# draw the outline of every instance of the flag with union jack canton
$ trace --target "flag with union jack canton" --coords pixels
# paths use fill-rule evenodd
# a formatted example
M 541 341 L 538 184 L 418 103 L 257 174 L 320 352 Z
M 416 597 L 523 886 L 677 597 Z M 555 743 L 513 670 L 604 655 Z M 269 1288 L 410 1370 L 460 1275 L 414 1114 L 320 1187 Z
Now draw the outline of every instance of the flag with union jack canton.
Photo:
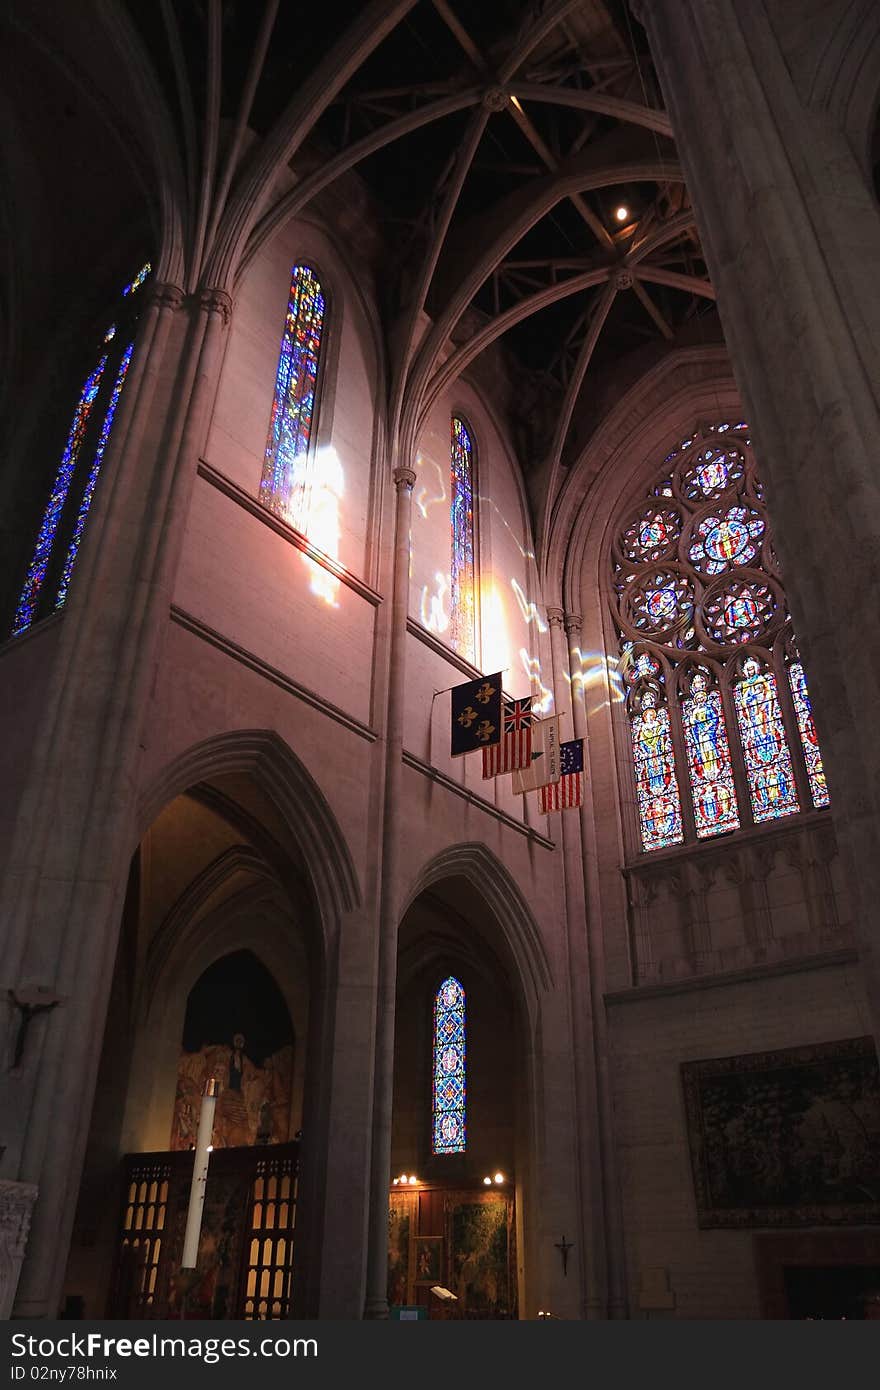
M 493 747 L 483 748 L 483 779 L 493 778 L 502 774 L 529 767 L 531 763 L 532 745 L 531 727 L 534 717 L 531 711 L 531 696 L 520 700 L 504 700 L 502 716 L 502 741 Z
M 583 804 L 584 782 L 583 738 L 562 743 L 560 747 L 560 777 L 558 782 L 539 788 L 540 809 L 542 813 L 578 808 Z

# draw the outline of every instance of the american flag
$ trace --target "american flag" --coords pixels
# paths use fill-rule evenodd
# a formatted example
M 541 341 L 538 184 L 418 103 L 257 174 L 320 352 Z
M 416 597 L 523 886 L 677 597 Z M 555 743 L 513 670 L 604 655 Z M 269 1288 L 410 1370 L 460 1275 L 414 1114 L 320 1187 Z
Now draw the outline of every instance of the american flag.
M 542 813 L 577 808 L 583 804 L 584 782 L 583 739 L 579 739 L 562 743 L 560 749 L 560 778 L 558 782 L 539 788 L 540 808 Z
M 502 738 L 498 744 L 483 749 L 483 778 L 487 779 L 530 766 L 532 753 L 532 735 L 531 728 L 534 718 L 531 709 L 531 696 L 521 700 L 504 700 L 502 718 Z

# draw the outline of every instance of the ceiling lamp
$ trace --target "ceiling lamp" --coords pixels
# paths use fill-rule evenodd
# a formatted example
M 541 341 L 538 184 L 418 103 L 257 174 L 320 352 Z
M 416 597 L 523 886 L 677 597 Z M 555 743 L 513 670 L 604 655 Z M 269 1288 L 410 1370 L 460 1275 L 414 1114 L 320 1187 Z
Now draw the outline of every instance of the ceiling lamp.
M 615 217 L 618 222 L 622 223 L 626 222 L 629 217 L 629 209 L 624 205 L 619 205 L 615 211 Z

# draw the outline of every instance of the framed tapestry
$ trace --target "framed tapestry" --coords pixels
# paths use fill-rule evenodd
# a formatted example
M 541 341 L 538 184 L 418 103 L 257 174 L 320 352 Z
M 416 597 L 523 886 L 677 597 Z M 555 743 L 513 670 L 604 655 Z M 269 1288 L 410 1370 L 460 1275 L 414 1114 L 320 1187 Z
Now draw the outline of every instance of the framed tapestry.
M 486 1194 L 452 1193 L 447 1196 L 446 1220 L 450 1253 L 449 1287 L 458 1297 L 458 1316 L 468 1318 L 515 1318 L 517 1309 L 514 1221 L 514 1205 L 511 1197 L 497 1193 Z
M 739 1228 L 864 1224 L 880 1222 L 880 1074 L 873 1039 L 865 1038 L 681 1064 L 683 1090 L 699 1227 L 704 1228 Z

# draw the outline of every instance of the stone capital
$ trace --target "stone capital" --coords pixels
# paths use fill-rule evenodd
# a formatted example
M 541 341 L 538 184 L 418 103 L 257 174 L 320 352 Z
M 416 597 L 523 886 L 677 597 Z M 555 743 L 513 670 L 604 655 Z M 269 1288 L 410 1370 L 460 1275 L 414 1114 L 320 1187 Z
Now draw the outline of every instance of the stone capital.
M 154 282 L 148 289 L 147 294 L 149 301 L 161 309 L 169 309 L 176 312 L 183 304 L 185 299 L 184 291 L 179 287 L 170 283 Z
M 31 1217 L 38 1190 L 37 1186 L 32 1184 L 0 1179 L 0 1320 L 10 1319 L 31 1221 Z
M 231 296 L 223 289 L 210 287 L 206 287 L 201 292 L 199 299 L 200 305 L 209 313 L 222 315 L 224 323 L 227 327 L 231 319 L 233 303 Z
M 561 628 L 563 627 L 565 615 L 563 609 L 558 607 L 547 607 L 546 611 L 548 623 L 551 629 L 556 627 Z
M 564 626 L 567 634 L 580 634 L 582 627 L 582 615 L 570 613 L 564 615 Z
M 394 469 L 393 478 L 395 486 L 399 492 L 403 489 L 411 490 L 416 480 L 416 474 L 414 470 L 405 466 L 401 466 Z

